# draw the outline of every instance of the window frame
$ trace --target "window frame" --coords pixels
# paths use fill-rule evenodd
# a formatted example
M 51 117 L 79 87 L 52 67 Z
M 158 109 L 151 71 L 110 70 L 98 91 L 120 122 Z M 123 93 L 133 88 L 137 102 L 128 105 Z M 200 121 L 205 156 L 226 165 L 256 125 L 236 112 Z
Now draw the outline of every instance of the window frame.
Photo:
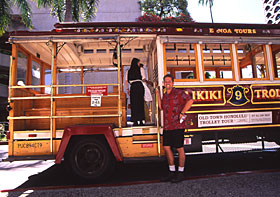
M 203 77 L 203 81 L 235 81 L 235 77 L 234 60 L 233 55 L 232 44 L 230 43 L 205 43 L 201 44 L 200 43 L 201 57 L 202 69 Z M 232 78 L 217 78 L 211 79 L 205 78 L 205 73 L 204 58 L 203 49 L 203 44 L 227 44 L 229 45 L 230 52 L 231 64 Z M 214 70 L 213 70 L 213 71 L 217 72 Z
M 186 43 L 188 42 L 182 43 L 180 41 L 180 44 L 192 44 L 194 45 L 194 49 L 195 65 L 195 70 L 194 75 L 195 73 L 196 78 L 190 79 L 176 79 L 173 71 L 179 70 L 179 68 L 172 68 L 171 72 L 170 69 L 167 68 L 166 50 L 166 44 L 171 44 L 169 43 L 163 43 L 163 50 L 164 74 L 168 74 L 166 73 L 170 72 L 174 78 L 174 82 L 187 82 L 185 81 L 192 82 L 196 82 L 200 81 L 199 78 L 199 72 L 198 59 L 197 48 L 197 44 L 193 43 Z M 182 69 L 185 67 L 180 67 L 181 71 L 183 71 Z M 173 43 L 176 44 L 176 42 Z
M 273 78 L 273 80 L 280 80 L 280 76 L 278 77 L 275 76 L 275 75 L 277 72 L 277 70 L 275 70 L 274 59 L 272 48 L 272 45 L 269 45 L 269 54 L 271 58 L 270 57 L 271 61 L 271 63 Z M 280 53 L 280 43 L 279 45 L 277 44 L 274 44 L 279 46 L 279 49 L 275 50 L 279 52 L 277 53 Z
M 266 76 L 265 78 L 241 78 L 241 70 L 239 61 L 238 48 L 238 44 L 234 44 L 237 46 L 235 46 L 236 52 L 236 58 L 238 70 L 238 76 L 240 81 L 249 81 L 247 80 L 256 81 L 262 81 L 269 80 L 270 78 L 268 67 L 267 51 L 266 50 L 265 44 L 258 44 L 261 45 L 263 49 L 264 62 L 265 66 Z M 256 44 L 258 43 L 250 43 L 252 44 Z M 239 44 L 244 44 L 242 43 L 241 43 Z M 248 43 L 246 44 L 251 44 L 249 43 Z

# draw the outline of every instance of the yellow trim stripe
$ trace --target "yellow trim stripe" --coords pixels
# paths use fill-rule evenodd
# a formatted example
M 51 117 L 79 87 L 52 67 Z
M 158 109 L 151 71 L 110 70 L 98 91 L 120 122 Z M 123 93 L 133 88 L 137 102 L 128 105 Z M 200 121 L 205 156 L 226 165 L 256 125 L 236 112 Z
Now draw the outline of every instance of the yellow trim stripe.
M 14 133 L 41 133 L 50 132 L 50 130 L 29 130 L 25 131 L 14 131 Z M 64 132 L 64 130 L 56 130 L 56 132 Z
M 218 112 L 233 112 L 248 111 L 248 112 L 251 111 L 257 111 L 272 110 L 280 110 L 280 108 L 248 108 L 244 109 L 231 109 L 215 110 L 206 110 L 202 111 L 204 110 L 198 111 L 190 111 L 184 112 L 188 114 L 197 113 L 211 113 L 215 112 L 213 113 Z
M 221 130 L 227 130 L 232 129 L 230 130 L 241 129 L 256 128 L 272 127 L 280 127 L 280 124 L 273 124 L 269 125 L 262 125 L 246 126 L 239 126 L 223 127 L 209 128 L 193 129 L 188 129 L 188 132 L 202 131 L 206 131 Z

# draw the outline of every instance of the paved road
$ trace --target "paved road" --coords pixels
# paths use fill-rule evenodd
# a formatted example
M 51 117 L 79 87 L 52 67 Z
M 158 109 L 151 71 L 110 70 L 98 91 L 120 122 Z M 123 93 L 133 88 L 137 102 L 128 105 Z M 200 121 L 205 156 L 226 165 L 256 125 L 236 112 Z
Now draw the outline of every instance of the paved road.
M 177 184 L 153 182 L 142 184 L 132 185 L 116 186 L 100 187 L 92 186 L 72 188 L 46 188 L 38 190 L 34 189 L 25 189 L 18 191 L 2 193 L 5 196 L 27 196 L 54 197 L 52 196 L 67 197 L 87 196 L 102 197 L 108 196 L 112 197 L 117 196 L 133 197 L 137 196 L 146 197 L 157 196 L 161 197 L 186 196 L 195 197 L 199 196 L 204 197 L 214 196 L 221 197 L 225 196 L 228 197 L 244 196 L 249 197 L 264 197 L 262 196 L 276 197 L 280 195 L 280 172 L 274 173 L 268 173 L 241 175 L 236 175 L 212 178 L 203 178 L 195 180 L 186 180 Z
M 65 171 L 61 165 L 54 165 L 52 161 L 31 161 L 7 163 L 2 161 L 0 164 L 0 190 L 16 189 L 14 191 L 0 192 L 0 196 L 94 196 L 191 196 L 273 196 L 280 196 L 280 162 L 279 157 L 275 154 L 245 154 L 210 155 L 202 157 L 198 156 L 188 156 L 184 182 L 178 184 L 164 183 L 160 183 L 159 179 L 166 170 L 165 163 L 157 162 L 140 164 L 131 164 L 119 165 L 116 171 L 109 181 L 97 182 L 83 181 L 75 179 Z M 7 150 L 7 146 L 0 146 L 0 156 L 5 157 Z M 250 170 L 257 170 L 259 173 L 250 174 Z M 232 173 L 236 171 L 240 173 Z
M 18 187 L 28 180 L 29 176 L 35 175 L 49 168 L 53 165 L 54 165 L 54 160 L 49 160 L 51 161 L 28 161 L 6 162 L 0 162 L 0 190 L 7 189 L 13 189 Z M 0 160 L 7 158 L 8 145 L 0 145 Z M 5 177 L 4 179 L 2 178 Z

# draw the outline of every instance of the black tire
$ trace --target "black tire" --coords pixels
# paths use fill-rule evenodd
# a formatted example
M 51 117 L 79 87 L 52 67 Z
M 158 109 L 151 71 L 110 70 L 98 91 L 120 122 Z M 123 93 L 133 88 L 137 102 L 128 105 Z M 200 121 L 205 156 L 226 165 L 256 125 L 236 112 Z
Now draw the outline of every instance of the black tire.
M 93 180 L 98 179 L 103 179 L 107 177 L 113 170 L 115 166 L 115 160 L 113 157 L 111 150 L 110 150 L 106 141 L 102 139 L 96 138 L 83 138 L 76 142 L 70 152 L 69 158 L 69 162 L 72 172 L 79 177 L 85 179 L 89 179 Z

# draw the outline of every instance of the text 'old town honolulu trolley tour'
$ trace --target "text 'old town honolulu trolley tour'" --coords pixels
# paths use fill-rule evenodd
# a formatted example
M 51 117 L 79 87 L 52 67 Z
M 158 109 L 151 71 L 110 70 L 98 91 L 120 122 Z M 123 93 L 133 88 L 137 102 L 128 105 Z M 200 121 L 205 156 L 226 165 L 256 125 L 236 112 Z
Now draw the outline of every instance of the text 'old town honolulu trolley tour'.
M 165 155 L 162 146 L 162 113 L 158 109 L 156 95 L 153 94 L 153 101 L 149 103 L 149 113 L 150 121 L 144 126 L 133 127 L 129 122 L 130 112 L 128 105 L 129 99 L 126 93 L 125 74 L 129 68 L 131 60 L 135 57 L 145 64 L 147 79 L 158 83 L 161 95 L 165 92 L 162 81 L 164 74 L 171 73 L 175 79 L 175 87 L 183 89 L 195 101 L 187 114 L 185 136 L 185 147 L 188 153 L 205 151 L 201 148 L 205 145 L 213 145 L 216 152 L 223 151 L 223 145 L 230 145 L 237 143 L 260 142 L 260 149 L 264 149 L 267 142 L 280 143 L 280 59 L 280 25 L 215 24 L 185 23 L 142 23 L 68 23 L 56 24 L 54 30 L 43 32 L 16 31 L 11 33 L 9 41 L 12 45 L 9 92 L 9 146 L 8 161 L 32 159 L 55 159 L 55 163 L 60 164 L 63 160 L 76 175 L 91 179 L 98 178 L 112 171 L 115 162 L 137 159 L 161 158 Z

